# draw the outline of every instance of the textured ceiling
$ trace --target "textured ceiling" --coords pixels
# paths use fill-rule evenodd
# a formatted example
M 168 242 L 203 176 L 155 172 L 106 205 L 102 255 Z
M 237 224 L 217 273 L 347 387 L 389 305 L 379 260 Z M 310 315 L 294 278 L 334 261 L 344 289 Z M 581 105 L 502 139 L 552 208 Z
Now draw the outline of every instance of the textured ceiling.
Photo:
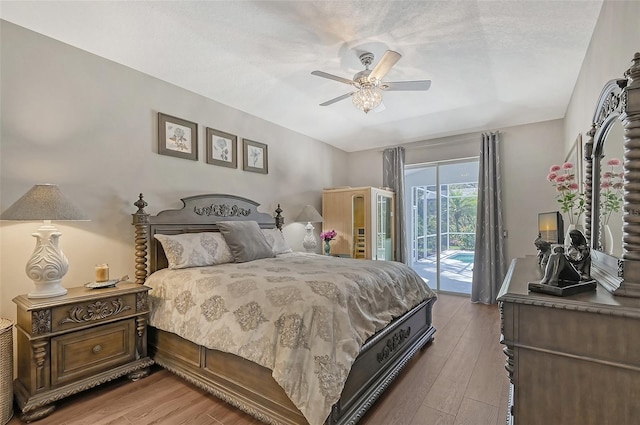
M 0 1 L 0 18 L 143 72 L 251 114 L 348 151 L 359 150 L 559 118 L 563 117 L 602 5 L 602 0 L 554 1 L 502 1 L 470 0 L 462 1 L 104 1 L 15 1 Z M 404 55 L 383 80 L 392 81 L 432 79 L 431 90 L 424 92 L 384 92 L 385 111 L 366 114 L 356 109 L 348 99 L 323 108 L 318 104 L 350 91 L 348 85 L 310 75 L 316 69 L 348 78 L 362 69 L 357 57 L 359 51 L 372 51 L 378 60 L 387 48 Z

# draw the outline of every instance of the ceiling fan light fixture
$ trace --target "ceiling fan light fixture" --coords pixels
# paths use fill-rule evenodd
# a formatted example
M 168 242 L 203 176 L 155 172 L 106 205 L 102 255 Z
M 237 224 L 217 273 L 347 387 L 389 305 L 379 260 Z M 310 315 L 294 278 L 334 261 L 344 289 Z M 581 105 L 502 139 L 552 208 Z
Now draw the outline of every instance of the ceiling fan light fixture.
M 370 86 L 368 87 L 364 87 L 360 89 L 353 95 L 352 100 L 355 107 L 367 113 L 372 110 L 378 107 L 382 102 L 382 92 L 378 87 L 374 86 Z

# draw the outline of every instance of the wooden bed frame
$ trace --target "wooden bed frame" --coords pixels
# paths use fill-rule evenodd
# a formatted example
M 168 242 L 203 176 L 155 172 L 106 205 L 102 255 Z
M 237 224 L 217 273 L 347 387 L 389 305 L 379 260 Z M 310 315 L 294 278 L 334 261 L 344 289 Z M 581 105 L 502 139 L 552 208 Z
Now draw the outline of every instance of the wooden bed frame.
M 157 364 L 234 406 L 268 424 L 309 424 L 273 378 L 269 369 L 234 355 L 197 345 L 174 334 L 150 327 L 148 344 L 150 355 Z M 350 372 L 340 400 L 334 405 L 325 425 L 354 424 L 360 420 L 375 401 L 398 375 L 412 357 L 428 343 L 432 342 L 435 329 L 432 325 L 432 308 L 435 298 L 423 302 L 368 339 L 365 343 Z M 217 231 L 217 221 L 256 220 L 262 228 L 281 228 L 284 222 L 279 204 L 274 216 L 256 211 L 259 204 L 247 199 L 230 195 L 200 195 L 182 199 L 184 206 L 178 210 L 166 210 L 152 216 L 143 210 L 147 205 L 141 193 L 135 205 L 139 210 L 132 216 L 135 228 L 136 282 L 143 285 L 148 275 L 168 266 L 161 244 L 154 238 L 155 234 L 175 234 L 191 232 Z

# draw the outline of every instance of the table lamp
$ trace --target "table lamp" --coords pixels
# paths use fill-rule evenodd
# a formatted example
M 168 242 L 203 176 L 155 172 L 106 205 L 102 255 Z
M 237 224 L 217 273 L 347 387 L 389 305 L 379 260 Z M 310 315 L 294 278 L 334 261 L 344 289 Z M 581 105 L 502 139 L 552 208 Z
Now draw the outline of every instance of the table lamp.
M 59 246 L 59 240 L 61 233 L 52 225 L 50 221 L 88 220 L 84 213 L 77 209 L 62 193 L 56 185 L 49 184 L 34 185 L 33 187 L 0 215 L 0 220 L 39 221 L 44 220 L 43 224 L 33 235 L 37 240 L 35 249 L 26 266 L 26 273 L 36 286 L 35 291 L 28 294 L 28 298 L 46 298 L 64 295 L 68 291 L 61 285 L 62 279 L 68 270 L 68 261 Z
M 306 232 L 303 241 L 303 246 L 307 252 L 315 252 L 317 246 L 317 242 L 314 233 L 314 226 L 310 223 L 315 222 L 323 222 L 323 218 L 319 213 L 314 207 L 310 205 L 306 205 L 300 213 L 296 218 L 295 222 L 305 222 L 307 223 L 305 227 Z

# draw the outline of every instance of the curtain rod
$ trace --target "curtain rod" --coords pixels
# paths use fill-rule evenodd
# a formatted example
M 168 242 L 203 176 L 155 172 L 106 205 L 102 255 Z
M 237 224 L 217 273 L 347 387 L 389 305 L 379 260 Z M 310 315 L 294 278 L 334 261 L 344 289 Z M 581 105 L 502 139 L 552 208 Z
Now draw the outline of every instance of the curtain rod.
M 455 144 L 473 141 L 479 141 L 482 139 L 479 137 L 475 138 L 458 139 L 433 143 L 429 143 L 428 141 L 422 141 L 403 144 L 395 145 L 400 146 L 406 149 L 414 149 L 430 147 L 434 147 L 449 144 Z M 378 151 L 380 152 L 384 152 L 384 149 Z

